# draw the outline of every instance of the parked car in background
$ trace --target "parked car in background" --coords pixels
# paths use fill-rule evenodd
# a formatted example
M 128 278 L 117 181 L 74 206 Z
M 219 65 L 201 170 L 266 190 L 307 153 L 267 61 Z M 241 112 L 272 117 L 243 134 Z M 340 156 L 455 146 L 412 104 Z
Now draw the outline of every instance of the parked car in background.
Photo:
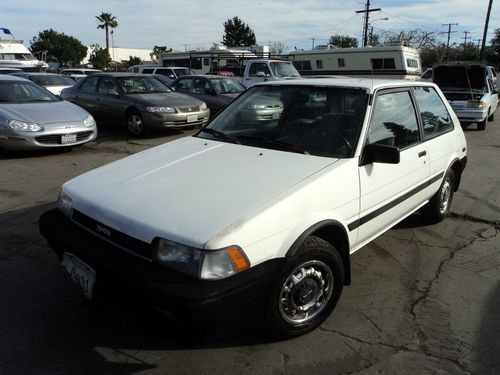
M 63 89 L 73 86 L 75 82 L 66 76 L 50 73 L 34 73 L 23 72 L 21 73 L 11 73 L 11 75 L 17 76 L 23 78 L 28 79 L 41 86 L 45 88 L 56 96 L 60 97 L 60 94 Z
M 87 77 L 87 75 L 83 74 L 73 74 L 69 75 L 66 75 L 64 76 L 73 81 L 73 84 L 78 82 L 83 79 Z
M 248 61 L 244 71 L 242 77 L 236 77 L 245 87 L 249 87 L 257 83 L 281 80 L 294 80 L 302 78 L 294 66 L 291 61 L 260 59 Z
M 97 135 L 96 123 L 90 114 L 74 104 L 62 101 L 45 89 L 26 79 L 9 75 L 0 75 L 0 148 L 11 150 L 26 150 L 63 147 L 80 145 L 95 139 Z
M 143 136 L 152 128 L 162 129 L 169 128 L 179 129 L 204 125 L 209 119 L 210 111 L 205 103 L 189 96 L 173 92 L 170 88 L 151 75 L 128 73 L 97 73 L 86 78 L 73 87 L 63 90 L 61 95 L 64 100 L 70 101 L 87 110 L 99 120 L 114 122 L 122 119 L 127 125 L 128 130 L 132 136 Z
M 492 78 L 488 74 L 487 66 L 481 63 L 475 62 L 470 62 L 456 61 L 454 62 L 441 63 L 433 66 L 433 82 L 439 86 L 448 100 L 451 106 L 457 115 L 461 123 L 465 124 L 476 123 L 479 130 L 485 130 L 488 120 L 493 122 L 498 103 L 498 93 Z
M 24 72 L 20 69 L 16 68 L 10 68 L 0 67 L 0 74 L 4 74 L 19 73 Z
M 236 97 L 246 89 L 243 85 L 234 78 L 230 77 L 207 75 L 193 75 L 181 77 L 172 82 L 170 86 L 176 91 L 196 98 L 205 102 L 210 109 L 212 116 L 216 114 L 221 108 Z
M 189 75 L 193 74 L 189 68 L 185 67 L 164 67 L 156 65 L 135 65 L 128 68 L 129 72 L 146 74 L 161 75 L 169 79 L 170 81 L 182 76 Z
M 163 298 L 161 306 L 176 319 L 187 319 L 204 328 L 232 324 L 242 329 L 249 321 L 266 323 L 268 331 L 283 337 L 293 337 L 312 331 L 329 317 L 341 295 L 344 286 L 351 283 L 350 255 L 419 209 L 428 223 L 442 221 L 448 214 L 466 162 L 466 140 L 457 118 L 438 87 L 429 82 L 361 79 L 311 79 L 296 81 L 280 81 L 253 86 L 234 100 L 194 136 L 181 138 L 90 171 L 64 184 L 59 195 L 58 209 L 45 212 L 40 219 L 41 232 L 87 298 L 92 298 L 94 284 L 113 279 L 112 289 L 132 282 Z M 282 114 L 271 121 L 240 122 L 242 110 L 260 106 L 263 96 L 281 102 Z
M 432 68 L 428 68 L 422 73 L 421 78 L 421 80 L 428 81 L 432 82 L 432 78 L 433 74 L 432 75 L 433 70 Z
M 64 75 L 69 77 L 77 82 L 89 75 L 95 74 L 100 72 L 102 71 L 97 69 L 83 68 L 72 68 L 70 69 L 64 69 L 60 71 L 60 75 Z

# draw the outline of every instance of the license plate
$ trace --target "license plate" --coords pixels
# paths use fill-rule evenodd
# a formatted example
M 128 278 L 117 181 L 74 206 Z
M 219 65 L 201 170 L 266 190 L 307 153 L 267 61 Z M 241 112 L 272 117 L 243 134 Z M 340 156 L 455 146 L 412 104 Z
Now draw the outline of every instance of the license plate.
M 74 255 L 69 253 L 65 252 L 62 258 L 61 264 L 66 270 L 74 281 L 79 284 L 82 292 L 85 297 L 90 300 L 92 297 L 95 281 L 95 271 L 89 266 Z
M 76 134 L 68 134 L 66 135 L 62 135 L 61 138 L 61 143 L 64 144 L 68 144 L 75 143 L 77 140 Z
M 196 114 L 190 114 L 192 115 L 187 115 L 187 121 L 188 123 L 197 121 L 198 119 L 198 115 Z

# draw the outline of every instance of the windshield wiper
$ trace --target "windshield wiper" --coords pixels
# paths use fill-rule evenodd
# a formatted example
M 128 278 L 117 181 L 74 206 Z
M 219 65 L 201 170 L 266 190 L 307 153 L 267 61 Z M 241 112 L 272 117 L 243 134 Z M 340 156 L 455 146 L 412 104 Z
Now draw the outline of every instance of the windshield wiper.
M 213 135 L 217 137 L 236 144 L 241 144 L 241 143 L 238 139 L 227 134 L 223 132 L 217 130 L 213 128 L 201 128 L 200 131 L 203 132 Z
M 240 139 L 253 140 L 265 143 L 266 144 L 273 146 L 275 146 L 283 150 L 290 151 L 297 153 L 309 155 L 308 151 L 300 148 L 295 145 L 289 143 L 260 136 L 241 135 L 237 137 Z

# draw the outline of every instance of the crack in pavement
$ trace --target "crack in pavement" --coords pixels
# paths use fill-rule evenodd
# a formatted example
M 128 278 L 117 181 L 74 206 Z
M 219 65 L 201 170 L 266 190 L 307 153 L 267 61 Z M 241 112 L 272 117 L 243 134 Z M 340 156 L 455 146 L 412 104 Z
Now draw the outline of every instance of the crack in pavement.
M 456 359 L 436 355 L 422 348 L 420 350 L 411 348 L 412 347 L 397 345 L 392 345 L 384 342 L 376 341 L 371 341 L 363 340 L 357 337 L 349 335 L 339 331 L 332 329 L 325 328 L 321 326 L 318 329 L 321 331 L 329 333 L 333 333 L 344 338 L 354 341 L 361 344 L 373 346 L 381 346 L 394 351 L 399 352 L 403 352 L 414 353 L 430 357 L 435 359 L 440 360 L 446 361 L 458 367 L 467 374 L 474 375 L 476 374 L 467 368 L 466 366 Z M 346 373 L 349 374 L 354 374 L 365 369 L 374 366 L 370 365 L 364 368 Z
M 500 221 L 497 220 L 493 220 L 485 219 L 471 215 L 467 214 L 461 214 L 450 212 L 449 214 L 449 218 L 470 222 L 486 224 L 491 226 L 498 230 L 500 230 Z

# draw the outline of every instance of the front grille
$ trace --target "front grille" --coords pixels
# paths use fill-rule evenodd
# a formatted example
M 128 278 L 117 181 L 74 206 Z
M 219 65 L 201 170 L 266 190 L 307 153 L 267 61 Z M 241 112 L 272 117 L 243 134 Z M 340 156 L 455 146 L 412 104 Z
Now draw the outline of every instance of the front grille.
M 61 142 L 61 138 L 62 134 L 53 134 L 49 135 L 45 135 L 39 136 L 35 138 L 37 142 L 45 144 L 62 144 Z M 91 136 L 93 132 L 91 131 L 83 131 L 85 132 L 69 133 L 70 134 L 76 134 L 76 139 L 78 143 L 87 139 Z
M 177 108 L 180 112 L 185 113 L 199 112 L 200 110 L 198 106 L 194 106 L 190 107 L 177 107 Z
M 72 219 L 77 223 L 81 225 L 91 232 L 104 238 L 110 242 L 118 245 L 121 247 L 126 249 L 131 252 L 144 258 L 151 259 L 152 257 L 152 248 L 150 244 L 137 239 L 110 227 L 97 221 L 77 210 L 73 210 L 72 215 Z

